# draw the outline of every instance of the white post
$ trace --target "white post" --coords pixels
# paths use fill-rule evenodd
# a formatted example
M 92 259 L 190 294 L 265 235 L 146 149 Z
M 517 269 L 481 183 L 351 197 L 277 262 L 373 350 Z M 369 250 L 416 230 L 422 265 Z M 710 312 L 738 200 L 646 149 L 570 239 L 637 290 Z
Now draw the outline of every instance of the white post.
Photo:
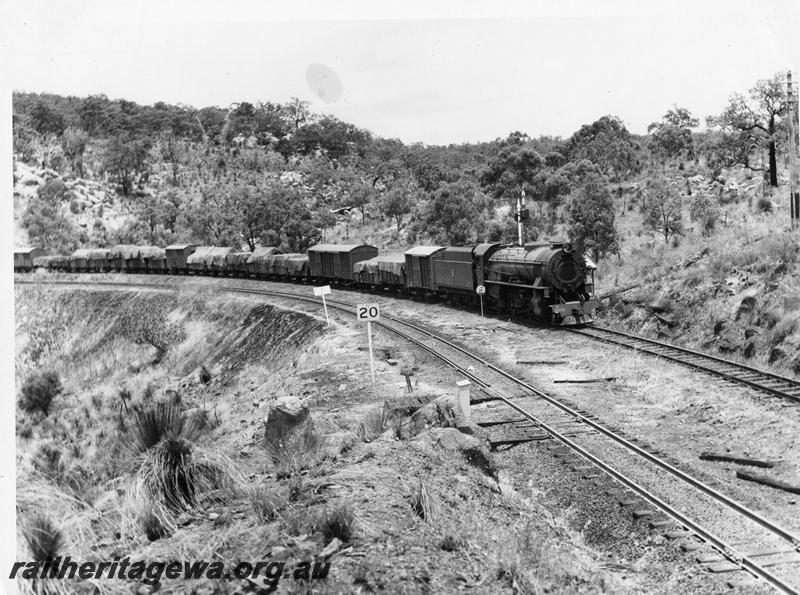
M 483 319 L 484 315 L 483 296 L 481 293 L 480 298 L 481 312 L 481 316 Z
M 470 421 L 470 390 L 471 382 L 468 380 L 462 380 L 455 383 L 458 388 L 458 402 L 466 420 Z
M 325 299 L 325 295 L 323 293 L 322 298 L 326 320 L 326 321 L 328 328 L 330 325 L 329 316 L 328 314 L 327 307 Z
M 367 321 L 368 341 L 369 352 L 370 368 L 372 383 L 374 387 L 375 379 L 374 372 L 373 353 L 372 340 L 371 325 L 371 321 Z

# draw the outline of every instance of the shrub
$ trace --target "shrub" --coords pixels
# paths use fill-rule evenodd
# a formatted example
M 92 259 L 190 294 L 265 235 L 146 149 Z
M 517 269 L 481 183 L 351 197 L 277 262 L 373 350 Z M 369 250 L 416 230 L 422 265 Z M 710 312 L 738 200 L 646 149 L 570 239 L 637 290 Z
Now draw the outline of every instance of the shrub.
M 452 552 L 463 548 L 465 544 L 463 538 L 457 537 L 452 534 L 448 533 L 442 540 L 439 545 L 440 549 L 445 551 Z
M 182 328 L 168 321 L 165 315 L 154 308 L 146 308 L 142 311 L 133 309 L 122 312 L 117 323 L 119 334 L 134 343 L 153 347 L 156 351 L 155 363 L 161 362 L 169 347 L 183 340 L 184 333 Z
M 756 208 L 758 212 L 767 213 L 773 213 L 773 205 L 772 201 L 768 198 L 764 197 L 760 197 L 757 202 Z
M 327 541 L 337 538 L 344 542 L 350 541 L 352 537 L 355 520 L 355 515 L 346 503 L 342 503 L 333 506 L 327 507 L 322 511 L 316 520 L 314 527 L 315 532 L 322 533 Z
M 30 550 L 33 561 L 41 563 L 53 559 L 57 557 L 63 545 L 63 536 L 60 530 L 45 516 L 41 515 L 34 517 L 27 523 L 23 527 L 22 531 L 26 542 Z
M 199 378 L 200 382 L 204 384 L 208 384 L 211 380 L 212 376 L 210 372 L 204 364 L 200 369 Z
M 44 371 L 35 373 L 27 378 L 22 387 L 19 404 L 22 409 L 28 412 L 32 412 L 40 411 L 46 416 L 48 415 L 53 399 L 61 393 L 62 387 L 58 374 L 54 371 Z

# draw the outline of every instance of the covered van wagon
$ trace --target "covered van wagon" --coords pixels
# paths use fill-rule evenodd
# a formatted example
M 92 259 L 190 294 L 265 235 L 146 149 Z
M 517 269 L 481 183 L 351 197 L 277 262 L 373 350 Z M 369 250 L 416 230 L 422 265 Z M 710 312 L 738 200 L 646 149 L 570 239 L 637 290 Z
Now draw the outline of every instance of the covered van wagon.
M 226 256 L 235 251 L 231 247 L 199 246 L 192 254 L 188 256 L 186 261 L 189 271 L 199 274 L 220 274 L 224 268 Z
M 395 286 L 405 286 L 405 258 L 404 254 L 392 254 L 388 255 L 377 256 L 371 259 L 355 263 L 354 268 L 354 274 L 357 281 L 361 283 L 372 285 Z
M 168 271 L 173 274 L 180 272 L 188 272 L 187 259 L 197 248 L 197 244 L 175 244 L 166 247 L 166 262 Z
M 268 273 L 268 269 L 269 259 L 274 255 L 284 253 L 278 247 L 257 247 L 250 255 L 247 261 L 247 267 L 249 274 L 256 276 L 266 276 Z
M 410 288 L 419 288 L 434 291 L 438 289 L 435 282 L 435 277 L 434 262 L 438 259 L 442 259 L 445 247 L 437 246 L 418 246 L 405 251 L 407 286 Z
M 81 249 L 77 250 L 69 257 L 70 269 L 71 272 L 105 272 L 111 270 L 112 266 L 112 262 L 110 258 L 110 250 L 106 249 L 93 249 Z
M 31 271 L 34 267 L 34 259 L 44 255 L 44 251 L 39 248 L 19 248 L 14 250 L 14 271 Z
M 355 280 L 354 273 L 354 263 L 374 258 L 378 255 L 378 249 L 370 245 L 349 245 L 319 244 L 308 248 L 309 268 L 311 276 L 323 279 L 345 280 L 350 281 Z
M 434 259 L 434 274 L 437 287 L 471 296 L 475 295 L 476 282 L 473 255 L 473 246 L 465 247 L 446 247 L 442 255 L 442 259 Z

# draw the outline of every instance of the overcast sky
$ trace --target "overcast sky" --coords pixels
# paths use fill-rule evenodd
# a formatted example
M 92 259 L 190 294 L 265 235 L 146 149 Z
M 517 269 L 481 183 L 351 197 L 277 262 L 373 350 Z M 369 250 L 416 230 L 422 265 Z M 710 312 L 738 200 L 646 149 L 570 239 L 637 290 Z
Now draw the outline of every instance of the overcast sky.
M 519 130 L 529 133 L 568 136 L 580 126 L 608 113 L 620 116 L 632 131 L 642 133 L 675 102 L 701 117 L 721 111 L 730 92 L 747 90 L 756 80 L 798 65 L 798 3 L 779 0 L 745 0 L 730 2 L 662 2 L 663 6 L 643 7 L 634 2 L 512 3 L 426 2 L 397 3 L 319 2 L 280 4 L 265 2 L 124 2 L 63 0 L 44 3 L 11 3 L 13 18 L 5 22 L 11 31 L 2 38 L 11 57 L 9 82 L 14 89 L 81 95 L 99 93 L 149 104 L 159 100 L 198 106 L 227 106 L 236 101 L 286 101 L 293 96 L 311 101 L 315 111 L 326 112 L 382 135 L 410 142 L 441 143 L 488 140 Z M 306 68 L 317 62 L 336 71 L 344 87 L 340 101 L 324 104 L 306 83 Z

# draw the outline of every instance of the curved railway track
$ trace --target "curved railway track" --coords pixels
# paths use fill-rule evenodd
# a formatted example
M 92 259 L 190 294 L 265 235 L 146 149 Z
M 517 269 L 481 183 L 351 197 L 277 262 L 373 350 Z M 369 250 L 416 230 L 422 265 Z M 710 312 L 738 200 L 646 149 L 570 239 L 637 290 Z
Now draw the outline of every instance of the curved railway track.
M 658 357 L 707 373 L 720 377 L 732 382 L 750 387 L 795 403 L 800 403 L 800 381 L 733 361 L 659 341 L 600 326 L 595 325 L 590 327 L 559 327 L 570 332 Z
M 733 564 L 784 593 L 800 594 L 800 542 L 792 532 L 728 497 L 710 485 L 677 468 L 655 453 L 641 447 L 587 414 L 542 391 L 449 339 L 410 321 L 384 314 L 375 324 L 401 337 L 439 359 L 459 374 L 469 379 L 488 395 L 504 404 L 521 416 L 519 420 L 546 434 L 660 511 L 679 526 L 687 529 Z M 224 292 L 276 297 L 320 304 L 318 299 L 293 293 L 262 288 L 224 288 Z M 94 282 L 91 285 L 103 285 L 171 289 L 167 284 Z M 328 301 L 329 307 L 352 314 L 353 304 L 332 299 Z M 43 281 L 52 285 L 87 285 L 68 281 Z M 564 429 L 577 425 L 588 430 L 577 434 Z M 654 349 L 654 355 L 666 357 Z

